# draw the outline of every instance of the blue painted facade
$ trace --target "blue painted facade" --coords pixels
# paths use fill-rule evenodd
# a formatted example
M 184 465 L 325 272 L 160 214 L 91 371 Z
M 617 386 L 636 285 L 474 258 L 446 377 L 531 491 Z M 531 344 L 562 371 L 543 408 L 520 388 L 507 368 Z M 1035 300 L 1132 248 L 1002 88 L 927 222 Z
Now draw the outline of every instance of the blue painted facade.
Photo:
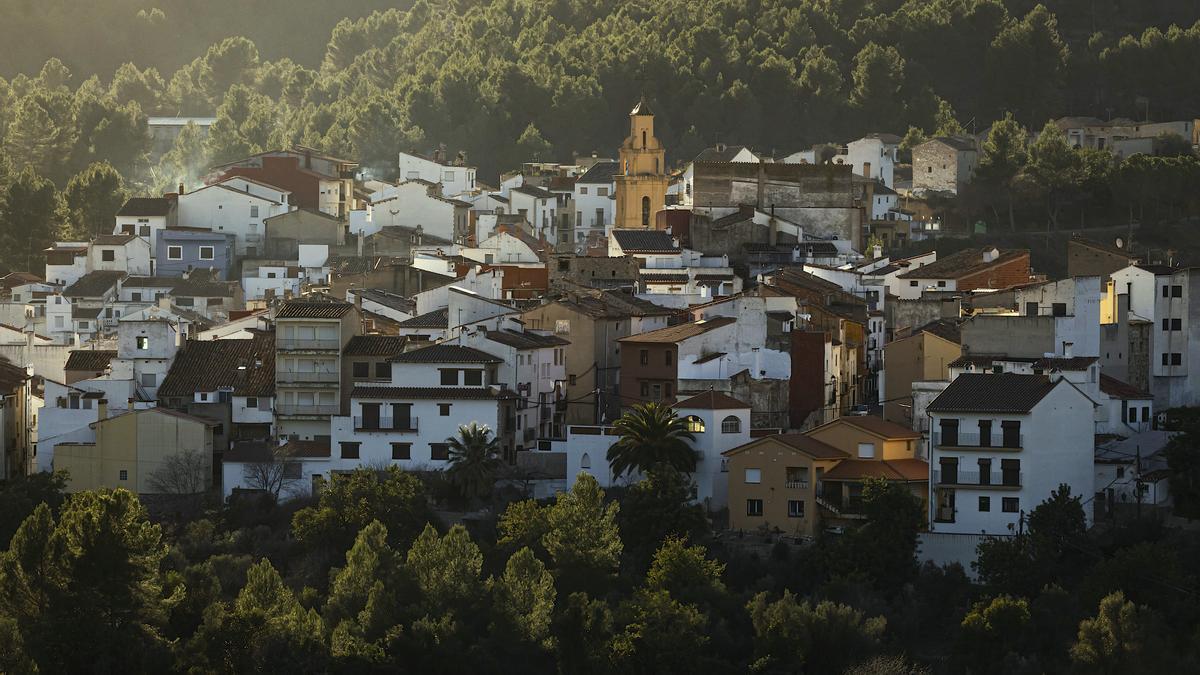
M 160 232 L 157 240 L 156 261 L 156 272 L 158 276 L 173 277 L 180 277 L 186 272 L 197 269 L 215 269 L 216 279 L 226 280 L 232 266 L 235 247 L 235 237 L 231 234 L 191 228 L 166 228 Z

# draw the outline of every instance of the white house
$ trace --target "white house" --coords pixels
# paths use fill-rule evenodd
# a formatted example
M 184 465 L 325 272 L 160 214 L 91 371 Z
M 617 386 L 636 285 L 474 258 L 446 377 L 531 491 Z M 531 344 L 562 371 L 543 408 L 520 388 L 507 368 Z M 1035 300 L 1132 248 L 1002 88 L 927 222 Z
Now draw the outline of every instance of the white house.
M 299 295 L 303 279 L 302 271 L 299 266 L 282 261 L 257 261 L 252 263 L 248 262 L 243 265 L 241 282 L 246 300 L 267 300 L 276 298 L 295 297 Z
M 1162 408 L 1200 405 L 1200 302 L 1191 303 L 1192 296 L 1200 297 L 1200 274 L 1193 274 L 1194 268 L 1172 268 L 1160 265 L 1129 266 L 1113 273 L 1114 292 L 1128 296 L 1129 320 L 1149 321 L 1148 373 L 1133 373 L 1134 361 L 1127 357 L 1130 371 L 1128 379 L 1132 382 L 1140 378 L 1146 380 L 1158 406 Z M 1115 345 L 1117 351 L 1126 349 L 1130 346 Z
M 461 255 L 487 265 L 498 264 L 526 263 L 544 266 L 546 251 L 551 245 L 533 238 L 519 229 L 515 229 L 511 232 L 502 230 L 481 241 L 476 247 L 461 249 Z
M 1005 535 L 1017 534 L 1024 518 L 1062 484 L 1070 486 L 1072 495 L 1089 499 L 1094 493 L 1094 403 L 1082 391 L 1059 375 L 986 374 L 966 373 L 956 377 L 926 409 L 932 431 L 928 456 L 932 467 L 930 529 L 931 533 Z M 1084 509 L 1089 523 L 1092 511 Z
M 448 466 L 449 452 L 447 439 L 458 435 L 459 427 L 476 423 L 489 428 L 498 437 L 503 455 L 511 460 L 514 450 L 510 421 L 515 408 L 516 392 L 494 385 L 500 358 L 473 348 L 438 344 L 391 357 L 391 381 L 380 384 L 362 382 L 353 388 L 350 397 L 350 415 L 331 418 L 332 467 L 337 470 L 349 470 L 362 466 L 398 465 L 405 468 L 441 470 Z
M 854 173 L 880 182 L 889 189 L 894 189 L 894 169 L 901 138 L 893 134 L 881 133 L 872 133 L 847 144 L 846 163 L 850 164 Z
M 400 152 L 398 156 L 399 176 L 406 181 L 418 179 L 441 184 L 442 194 L 453 196 L 476 189 L 476 168 L 466 165 L 465 153 L 460 153 L 453 161 L 447 162 L 444 156 L 444 151 L 440 150 L 431 158 L 408 152 Z
M 127 200 L 116 215 L 113 234 L 134 234 L 146 240 L 150 245 L 150 250 L 153 256 L 157 250 L 157 237 L 159 232 L 167 227 L 175 218 L 176 200 L 165 197 L 151 198 L 135 197 Z
M 557 197 L 549 191 L 533 185 L 522 185 L 509 190 L 510 208 L 509 213 L 522 215 L 530 225 L 535 237 L 553 242 L 558 242 Z
M 469 221 L 470 203 L 442 196 L 440 185 L 422 180 L 406 180 L 394 188 L 376 194 L 372 207 L 372 227 L 378 229 L 390 226 L 397 226 L 411 228 L 421 227 L 424 233 L 449 241 L 459 241 L 458 235 L 466 232 Z
M 696 162 L 716 162 L 757 163 L 762 161 L 760 157 L 744 145 L 730 145 L 719 143 L 703 150 L 686 166 L 682 175 L 681 186 L 678 192 L 679 196 L 679 203 L 685 205 L 693 205 L 694 183 L 694 166 Z
M 46 281 L 64 287 L 72 285 L 88 272 L 88 242 L 77 242 L 57 241 L 45 250 L 46 255 L 45 274 Z
M 613 221 L 613 213 L 615 202 L 615 182 L 613 177 L 620 165 L 616 162 L 606 161 L 596 163 L 575 181 L 574 188 L 575 217 L 574 221 L 575 227 L 576 244 L 582 244 L 588 241 L 589 237 L 598 238 L 605 236 Z
M 292 209 L 286 204 L 262 195 L 270 192 L 262 184 L 243 178 L 229 178 L 221 182 L 205 186 L 191 192 L 180 195 L 178 199 L 178 226 L 204 229 L 234 235 L 236 255 L 254 257 L 263 246 L 266 229 L 263 221 L 267 218 L 288 212 Z M 256 191 L 249 190 L 252 185 Z M 279 191 L 277 187 L 270 190 Z
M 187 330 L 187 321 L 168 311 L 153 306 L 120 318 L 117 332 L 117 357 L 111 361 L 112 379 L 128 379 L 134 382 L 138 393 L 143 400 L 153 401 L 177 353 L 182 346 Z
M 118 271 L 133 275 L 152 275 L 151 251 L 149 241 L 134 234 L 121 234 L 101 235 L 93 238 L 88 247 L 87 266 L 88 271 Z

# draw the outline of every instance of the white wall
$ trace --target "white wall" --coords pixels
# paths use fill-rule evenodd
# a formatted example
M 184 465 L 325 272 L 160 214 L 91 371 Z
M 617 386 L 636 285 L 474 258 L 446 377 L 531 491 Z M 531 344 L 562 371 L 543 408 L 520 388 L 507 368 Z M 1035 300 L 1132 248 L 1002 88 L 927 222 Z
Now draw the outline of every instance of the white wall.
M 476 168 L 467 166 L 449 166 L 407 153 L 401 151 L 398 156 L 399 175 L 401 180 L 410 180 L 416 178 L 442 184 L 443 195 L 452 196 L 475 189 Z
M 178 202 L 178 225 L 202 228 L 235 235 L 235 251 L 237 255 L 245 255 L 247 246 L 261 248 L 267 230 L 263 222 L 267 218 L 287 212 L 290 208 L 253 194 L 226 188 L 218 184 L 206 187 L 181 195 Z

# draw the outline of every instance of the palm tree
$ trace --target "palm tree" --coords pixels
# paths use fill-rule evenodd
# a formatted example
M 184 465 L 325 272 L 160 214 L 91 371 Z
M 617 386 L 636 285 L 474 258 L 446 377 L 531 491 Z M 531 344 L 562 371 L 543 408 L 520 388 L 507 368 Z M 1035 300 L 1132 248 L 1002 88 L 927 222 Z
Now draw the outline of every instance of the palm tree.
M 688 442 L 694 440 L 694 435 L 688 428 L 686 420 L 679 418 L 669 405 L 655 402 L 635 406 L 615 422 L 614 427 L 621 438 L 608 449 L 607 458 L 615 479 L 626 473 L 644 472 L 660 464 L 667 464 L 682 473 L 689 474 L 696 469 L 697 455 Z
M 491 431 L 489 427 L 472 422 L 469 426 L 459 426 L 459 435 L 447 438 L 449 467 L 446 472 L 450 482 L 459 490 L 461 495 L 467 499 L 486 497 L 490 493 L 495 481 L 495 475 L 500 463 L 498 455 L 498 439 L 491 437 Z

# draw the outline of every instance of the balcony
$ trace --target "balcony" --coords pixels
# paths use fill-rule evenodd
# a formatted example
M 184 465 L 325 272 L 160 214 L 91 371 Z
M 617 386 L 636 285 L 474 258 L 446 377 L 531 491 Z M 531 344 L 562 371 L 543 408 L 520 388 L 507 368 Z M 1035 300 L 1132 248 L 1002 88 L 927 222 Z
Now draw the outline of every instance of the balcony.
M 1010 490 L 1020 489 L 1024 483 L 1023 472 L 1013 472 L 995 471 L 982 473 L 978 471 L 968 471 L 944 472 L 940 469 L 933 469 L 933 480 L 936 485 L 975 488 Z
M 245 235 L 245 241 L 248 243 L 256 243 L 262 241 L 262 235 L 255 233 L 250 233 Z
M 354 430 L 368 432 L 375 431 L 406 432 L 419 432 L 419 421 L 417 417 L 399 418 L 378 417 L 369 419 L 355 415 L 353 419 Z
M 278 338 L 276 341 L 277 349 L 282 351 L 305 350 L 318 350 L 339 351 L 341 344 L 340 339 L 336 338 L 309 338 L 305 339 L 297 338 Z
M 299 404 L 279 403 L 276 407 L 277 414 L 284 416 L 327 416 L 340 414 L 340 406 L 337 404 Z
M 809 481 L 795 480 L 789 480 L 785 482 L 785 489 L 804 490 L 808 490 L 810 485 Z
M 280 371 L 276 372 L 276 380 L 280 383 L 339 383 L 341 378 L 340 372 L 314 372 Z
M 1003 436 L 994 433 L 984 439 L 979 433 L 960 432 L 955 436 L 947 436 L 952 442 L 944 442 L 943 438 L 945 436 L 941 431 L 933 433 L 933 441 L 935 446 L 942 448 L 971 449 L 982 449 L 1000 451 L 1019 451 L 1024 447 L 1023 434 L 1017 434 L 1015 438 L 1009 438 L 1010 443 L 1005 445 Z M 987 444 L 981 444 L 981 440 L 985 440 Z

